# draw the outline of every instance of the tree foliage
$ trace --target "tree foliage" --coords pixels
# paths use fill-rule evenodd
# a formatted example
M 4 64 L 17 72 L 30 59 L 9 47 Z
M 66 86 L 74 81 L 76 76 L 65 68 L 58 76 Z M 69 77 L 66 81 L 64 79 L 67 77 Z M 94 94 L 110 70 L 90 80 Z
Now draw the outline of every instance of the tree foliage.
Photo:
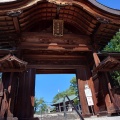
M 111 40 L 108 44 L 104 49 L 103 51 L 108 52 L 120 52 L 120 32 L 117 32 L 115 36 L 114 36 L 112 40 L 111 38 Z M 110 73 L 113 81 L 112 84 L 114 86 L 120 86 L 120 71 L 115 71 L 111 73 Z
M 76 77 L 73 77 L 70 82 L 70 88 L 69 88 L 72 92 L 72 93 L 77 95 L 78 93 L 78 85 L 77 84 Z
M 103 51 L 112 52 L 120 52 L 120 32 L 117 32 L 115 36 L 114 36 L 112 40 L 111 38 L 111 40 L 108 44 L 104 49 Z
M 64 97 L 65 95 L 69 95 L 68 96 L 76 94 L 77 96 L 78 92 L 76 79 L 76 77 L 73 77 L 70 81 L 70 87 L 66 90 L 55 95 L 53 99 L 53 103 L 57 102 L 58 99 L 59 101 L 59 99 Z
M 119 85 L 120 87 L 120 71 L 115 71 L 111 73 L 112 80 L 115 82 L 112 82 L 112 86 L 118 87 Z
M 46 110 L 47 106 L 45 103 L 44 99 L 43 98 L 37 99 L 39 98 L 35 98 L 34 105 L 34 110 L 35 114 L 38 110 L 38 112 L 42 112 Z
M 34 104 L 34 110 L 35 114 L 38 109 L 39 107 L 39 102 L 37 101 L 40 101 L 36 98 L 35 97 Z

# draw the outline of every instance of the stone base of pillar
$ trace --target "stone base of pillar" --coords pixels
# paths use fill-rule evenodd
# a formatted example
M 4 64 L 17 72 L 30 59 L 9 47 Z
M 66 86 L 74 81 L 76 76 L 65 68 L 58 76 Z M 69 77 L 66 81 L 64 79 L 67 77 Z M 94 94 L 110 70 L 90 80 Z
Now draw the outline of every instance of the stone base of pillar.
M 35 117 L 37 118 L 27 118 L 23 119 L 25 118 L 22 119 L 18 119 L 21 120 L 39 120 L 39 118 Z
M 85 118 L 92 116 L 91 112 L 90 114 L 83 114 L 81 115 Z
M 39 120 L 39 118 L 30 118 L 32 119 L 28 119 L 31 120 Z
M 16 117 L 7 117 L 7 120 L 18 120 L 18 118 Z

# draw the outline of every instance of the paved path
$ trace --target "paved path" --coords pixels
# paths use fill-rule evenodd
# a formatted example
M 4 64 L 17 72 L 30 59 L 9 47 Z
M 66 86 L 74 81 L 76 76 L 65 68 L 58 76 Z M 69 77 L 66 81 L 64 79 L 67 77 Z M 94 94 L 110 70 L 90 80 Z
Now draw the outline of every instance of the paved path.
M 102 117 L 97 117 L 85 118 L 85 120 L 120 120 L 120 116 L 109 117 L 105 116 L 107 117 L 104 116 Z
M 92 116 L 93 117 L 85 118 L 83 119 L 88 120 L 120 120 L 120 116 L 116 116 L 110 117 L 104 116 L 100 117 Z M 44 117 L 41 119 L 40 115 L 36 115 L 34 116 L 39 118 L 39 120 L 65 120 L 65 119 L 63 116 L 63 115 L 58 117 L 58 116 L 55 115 L 57 114 L 51 114 L 50 116 L 52 117 L 48 117 L 44 118 Z M 80 118 L 75 119 L 77 118 L 68 118 L 70 119 L 66 119 L 67 120 L 80 120 Z

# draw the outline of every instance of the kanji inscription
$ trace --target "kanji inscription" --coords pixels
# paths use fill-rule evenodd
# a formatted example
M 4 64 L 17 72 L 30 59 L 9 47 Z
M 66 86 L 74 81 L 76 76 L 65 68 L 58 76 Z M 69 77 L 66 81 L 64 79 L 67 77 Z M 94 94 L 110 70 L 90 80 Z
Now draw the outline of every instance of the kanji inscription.
M 63 26 L 64 22 L 65 21 L 61 20 L 54 19 L 53 22 L 53 35 L 56 36 L 63 36 Z

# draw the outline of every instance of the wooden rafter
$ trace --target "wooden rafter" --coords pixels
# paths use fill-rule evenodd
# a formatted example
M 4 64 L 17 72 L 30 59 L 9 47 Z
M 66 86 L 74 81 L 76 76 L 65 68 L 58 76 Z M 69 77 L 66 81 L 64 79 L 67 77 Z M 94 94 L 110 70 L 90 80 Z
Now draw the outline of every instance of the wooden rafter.
M 17 17 L 13 17 L 13 20 L 16 31 L 18 34 L 20 31 L 20 29 L 19 22 Z

